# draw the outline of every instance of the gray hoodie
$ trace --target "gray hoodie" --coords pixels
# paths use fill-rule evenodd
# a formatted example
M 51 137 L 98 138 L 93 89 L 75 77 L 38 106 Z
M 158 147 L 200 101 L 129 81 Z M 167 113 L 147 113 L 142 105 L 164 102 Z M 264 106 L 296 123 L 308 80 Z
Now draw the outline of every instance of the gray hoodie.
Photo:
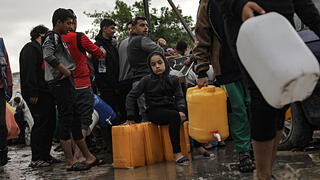
M 75 70 L 76 65 L 74 61 L 71 56 L 66 44 L 65 43 L 59 34 L 55 33 L 52 31 L 48 31 L 44 37 L 43 44 L 42 42 L 43 57 L 45 61 L 45 78 L 46 82 L 60 80 L 63 75 L 60 71 L 55 68 L 60 64 L 64 65 L 65 67 L 71 71 Z

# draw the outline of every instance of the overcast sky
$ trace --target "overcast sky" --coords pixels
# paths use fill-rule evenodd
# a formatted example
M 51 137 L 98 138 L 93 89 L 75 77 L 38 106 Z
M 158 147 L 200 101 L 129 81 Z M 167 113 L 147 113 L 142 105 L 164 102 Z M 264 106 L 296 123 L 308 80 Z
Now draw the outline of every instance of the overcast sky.
M 101 11 L 112 11 L 115 5 L 115 0 L 43 0 L 0 0 L 0 37 L 3 37 L 9 57 L 12 72 L 19 72 L 19 55 L 20 51 L 25 44 L 30 41 L 30 30 L 37 25 L 42 24 L 52 30 L 51 18 L 54 10 L 61 7 L 64 8 L 69 8 L 73 9 L 78 19 L 78 26 L 77 31 L 82 32 L 93 27 L 91 24 L 92 19 L 86 17 L 83 13 L 85 11 L 90 12 L 94 12 L 94 10 Z M 174 3 L 182 8 L 183 15 L 188 15 L 192 16 L 194 21 L 196 16 L 199 0 L 173 0 Z M 167 0 L 151 0 L 151 4 L 150 8 L 167 6 L 170 7 Z M 137 0 L 122 0 L 131 5 Z

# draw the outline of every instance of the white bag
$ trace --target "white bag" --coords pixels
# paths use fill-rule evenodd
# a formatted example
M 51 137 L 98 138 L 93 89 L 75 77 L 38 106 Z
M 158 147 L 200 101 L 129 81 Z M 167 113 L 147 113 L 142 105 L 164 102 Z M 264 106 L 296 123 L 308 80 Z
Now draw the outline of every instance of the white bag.
M 251 18 L 244 22 L 240 29 L 237 41 L 237 48 L 240 59 L 242 63 L 267 102 L 272 106 L 276 108 L 280 108 L 287 104 L 297 101 L 301 101 L 310 96 L 319 78 L 319 64 L 316 58 L 306 45 L 286 18 L 277 13 L 272 12 L 267 14 Z

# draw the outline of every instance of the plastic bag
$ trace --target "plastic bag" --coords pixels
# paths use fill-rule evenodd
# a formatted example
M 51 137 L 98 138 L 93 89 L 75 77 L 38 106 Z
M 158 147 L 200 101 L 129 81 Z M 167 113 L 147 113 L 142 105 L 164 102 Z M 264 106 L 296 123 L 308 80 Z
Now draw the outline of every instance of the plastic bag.
M 15 120 L 14 116 L 14 112 L 11 106 L 7 103 L 6 104 L 6 123 L 8 131 L 8 134 L 7 139 L 13 139 L 18 137 L 20 133 L 20 130 Z

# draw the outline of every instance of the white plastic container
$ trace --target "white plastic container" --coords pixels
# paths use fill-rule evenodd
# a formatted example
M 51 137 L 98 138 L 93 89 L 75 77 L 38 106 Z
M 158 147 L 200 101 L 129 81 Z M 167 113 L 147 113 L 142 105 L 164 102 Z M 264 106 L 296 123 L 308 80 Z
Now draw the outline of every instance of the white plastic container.
M 89 136 L 94 128 L 98 123 L 99 119 L 99 115 L 97 111 L 96 112 L 95 108 L 92 114 L 92 122 L 88 129 L 87 136 Z
M 251 18 L 244 22 L 240 29 L 237 41 L 237 48 L 240 59 L 242 63 L 257 86 L 265 99 L 270 105 L 276 108 L 280 108 L 287 104 L 297 101 L 301 101 L 310 96 L 319 78 L 319 64 L 313 54 L 306 45 L 286 18 L 277 13 L 272 12 L 267 14 Z

